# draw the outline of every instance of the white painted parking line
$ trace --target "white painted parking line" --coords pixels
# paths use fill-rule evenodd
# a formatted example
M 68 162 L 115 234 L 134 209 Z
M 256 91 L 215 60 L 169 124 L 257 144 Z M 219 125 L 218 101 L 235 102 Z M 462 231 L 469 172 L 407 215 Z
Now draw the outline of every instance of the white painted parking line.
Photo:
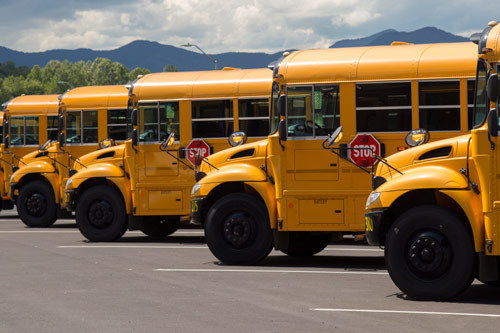
M 388 275 L 388 272 L 359 271 L 338 271 L 304 270 L 289 270 L 275 269 L 271 270 L 267 269 L 154 269 L 154 271 L 165 272 L 224 272 L 247 273 L 289 273 L 312 274 L 344 274 L 367 275 Z
M 377 252 L 381 252 L 385 251 L 383 249 L 375 248 L 342 248 L 332 247 L 328 247 L 323 250 L 325 251 L 362 251 Z
M 492 314 L 470 313 L 443 312 L 418 311 L 412 311 L 390 310 L 381 310 L 359 309 L 339 309 L 317 308 L 311 308 L 310 310 L 314 311 L 337 312 L 351 312 L 374 313 L 380 313 L 403 314 L 412 314 L 433 315 L 437 315 L 460 316 L 466 316 L 483 317 L 487 317 L 500 318 L 500 314 Z
M 79 231 L 77 230 L 63 230 L 65 231 L 59 230 L 21 230 L 17 231 L 0 231 L 0 235 L 2 233 L 79 233 Z
M 0 234 L 5 233 L 80 233 L 80 231 L 76 229 L 74 230 L 24 230 L 0 231 Z M 204 231 L 178 231 L 171 235 L 204 235 Z M 125 234 L 139 234 L 144 235 L 141 231 L 130 231 Z
M 128 248 L 135 249 L 142 249 L 140 248 L 147 249 L 206 249 L 209 247 L 205 246 L 172 246 L 150 245 L 72 245 L 70 246 L 57 246 L 57 248 L 117 248 L 124 249 Z

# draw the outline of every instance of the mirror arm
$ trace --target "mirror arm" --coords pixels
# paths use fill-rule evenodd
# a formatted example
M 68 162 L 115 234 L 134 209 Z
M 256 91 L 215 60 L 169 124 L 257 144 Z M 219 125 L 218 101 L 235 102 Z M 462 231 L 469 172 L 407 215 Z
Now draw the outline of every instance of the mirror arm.
M 355 166 L 359 168 L 365 172 L 371 175 L 372 175 L 372 173 L 364 168 L 358 165 L 349 159 L 342 156 L 340 156 L 342 155 L 334 150 L 339 150 L 340 152 L 340 148 L 328 148 L 332 153 L 336 154 L 340 158 L 347 161 Z
M 176 156 L 172 154 L 171 155 L 171 151 L 180 151 L 180 149 L 174 150 L 170 150 L 164 149 L 166 150 L 162 150 L 167 153 L 167 154 L 175 159 L 180 162 L 193 171 L 196 171 L 195 168 L 189 165 Z
M 403 173 L 386 162 L 384 159 L 377 155 L 372 153 L 372 157 L 376 157 L 374 158 L 378 160 L 378 161 L 382 163 L 391 169 L 392 169 L 402 175 L 403 175 Z

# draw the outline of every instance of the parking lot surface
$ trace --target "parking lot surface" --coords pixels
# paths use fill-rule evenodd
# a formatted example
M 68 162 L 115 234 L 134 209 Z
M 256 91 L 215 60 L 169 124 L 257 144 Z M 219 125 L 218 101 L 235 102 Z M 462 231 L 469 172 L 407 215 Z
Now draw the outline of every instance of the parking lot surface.
M 314 257 L 289 257 L 275 250 L 257 266 L 227 266 L 219 264 L 205 244 L 202 229 L 182 228 L 168 239 L 157 240 L 136 232 L 127 232 L 123 238 L 113 243 L 88 243 L 80 233 L 73 220 L 61 220 L 48 229 L 25 228 L 14 211 L 0 212 L 0 332 L 151 332 L 155 330 L 167 332 L 417 332 L 496 331 L 500 324 L 500 288 L 491 288 L 477 281 L 458 299 L 448 302 L 419 302 L 407 299 L 392 282 L 384 265 L 383 250 L 350 241 L 331 245 Z

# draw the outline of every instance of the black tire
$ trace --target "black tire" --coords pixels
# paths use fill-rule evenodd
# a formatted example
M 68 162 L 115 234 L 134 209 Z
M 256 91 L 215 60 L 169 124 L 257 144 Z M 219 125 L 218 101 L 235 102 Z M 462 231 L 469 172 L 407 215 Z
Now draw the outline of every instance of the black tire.
M 48 227 L 54 224 L 57 218 L 57 212 L 58 208 L 56 203 L 53 189 L 49 184 L 41 180 L 34 181 L 30 181 L 21 187 L 16 203 L 18 214 L 24 224 L 29 227 Z
M 327 233 L 294 232 L 290 232 L 288 245 L 288 249 L 281 249 L 282 252 L 290 256 L 311 256 L 320 252 L 327 246 L 331 238 L 331 234 Z
M 170 235 L 179 229 L 180 225 L 180 217 L 152 216 L 144 217 L 143 225 L 141 229 L 143 233 L 151 237 L 166 237 Z
M 78 198 L 76 208 L 76 223 L 81 233 L 89 240 L 95 242 L 109 242 L 117 240 L 126 232 L 128 225 L 125 206 L 120 194 L 114 189 L 108 186 L 100 185 L 88 189 Z
M 385 262 L 391 278 L 396 285 L 400 289 L 410 297 L 417 300 L 446 300 L 456 296 L 469 287 L 475 277 L 475 254 L 472 237 L 460 217 L 450 210 L 436 206 L 420 206 L 412 209 L 401 215 L 389 229 L 385 247 Z
M 233 265 L 239 264 L 244 265 L 251 265 L 260 261 L 266 257 L 272 249 L 273 245 L 273 238 L 269 223 L 269 219 L 266 207 L 261 201 L 254 196 L 244 193 L 237 193 L 224 196 L 217 201 L 209 210 L 206 218 L 205 227 L 205 235 L 207 244 L 212 253 L 223 263 Z

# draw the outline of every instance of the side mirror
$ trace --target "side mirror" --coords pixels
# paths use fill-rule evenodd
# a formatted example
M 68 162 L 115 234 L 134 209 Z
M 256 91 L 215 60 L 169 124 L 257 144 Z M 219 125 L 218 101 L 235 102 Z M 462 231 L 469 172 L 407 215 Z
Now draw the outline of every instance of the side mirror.
M 245 133 L 243 132 L 235 132 L 231 134 L 228 139 L 229 143 L 232 147 L 238 146 L 243 144 L 247 141 L 247 137 Z
M 279 135 L 279 139 L 282 141 L 287 141 L 287 131 L 286 120 L 282 119 L 279 124 L 278 129 Z
M 131 113 L 131 118 L 132 126 L 137 126 L 138 124 L 138 111 L 137 109 L 133 109 Z
M 64 125 L 64 118 L 61 114 L 58 118 L 58 132 L 59 132 L 63 131 Z
M 498 135 L 498 114 L 497 109 L 494 108 L 489 111 L 487 120 L 488 128 L 488 134 L 492 137 L 497 137 Z
M 424 129 L 417 129 L 410 131 L 407 135 L 405 139 L 406 144 L 411 147 L 419 146 L 428 142 L 430 137 L 429 132 L 428 132 Z
M 99 149 L 102 149 L 117 145 L 116 144 L 115 141 L 115 140 L 111 138 L 107 138 L 102 140 L 99 142 Z
M 48 140 L 43 144 L 42 144 L 38 150 L 41 152 L 46 151 L 51 142 L 50 138 L 49 140 Z
M 278 97 L 278 101 L 277 106 L 279 115 L 281 116 L 285 116 L 286 114 L 286 94 L 283 94 Z
M 63 147 L 65 144 L 65 137 L 64 133 L 60 132 L 58 136 L 58 140 L 60 147 Z
M 132 132 L 131 137 L 132 141 L 132 145 L 135 146 L 139 145 L 138 144 L 138 134 L 137 129 L 133 129 Z
M 342 126 L 339 126 L 334 132 L 330 134 L 324 142 L 323 145 L 324 148 L 329 148 L 334 145 L 341 141 L 343 128 Z
M 6 135 L 4 137 L 4 148 L 7 149 L 9 148 L 10 140 L 9 141 L 9 137 L 10 136 Z
M 497 102 L 499 93 L 498 88 L 499 90 L 498 81 L 498 73 L 495 73 L 490 75 L 488 79 L 486 88 L 488 97 L 491 102 Z
M 162 141 L 160 145 L 160 149 L 162 150 L 166 150 L 167 149 L 173 145 L 175 141 L 175 136 L 174 132 L 171 132 L 168 137 L 168 138 Z

